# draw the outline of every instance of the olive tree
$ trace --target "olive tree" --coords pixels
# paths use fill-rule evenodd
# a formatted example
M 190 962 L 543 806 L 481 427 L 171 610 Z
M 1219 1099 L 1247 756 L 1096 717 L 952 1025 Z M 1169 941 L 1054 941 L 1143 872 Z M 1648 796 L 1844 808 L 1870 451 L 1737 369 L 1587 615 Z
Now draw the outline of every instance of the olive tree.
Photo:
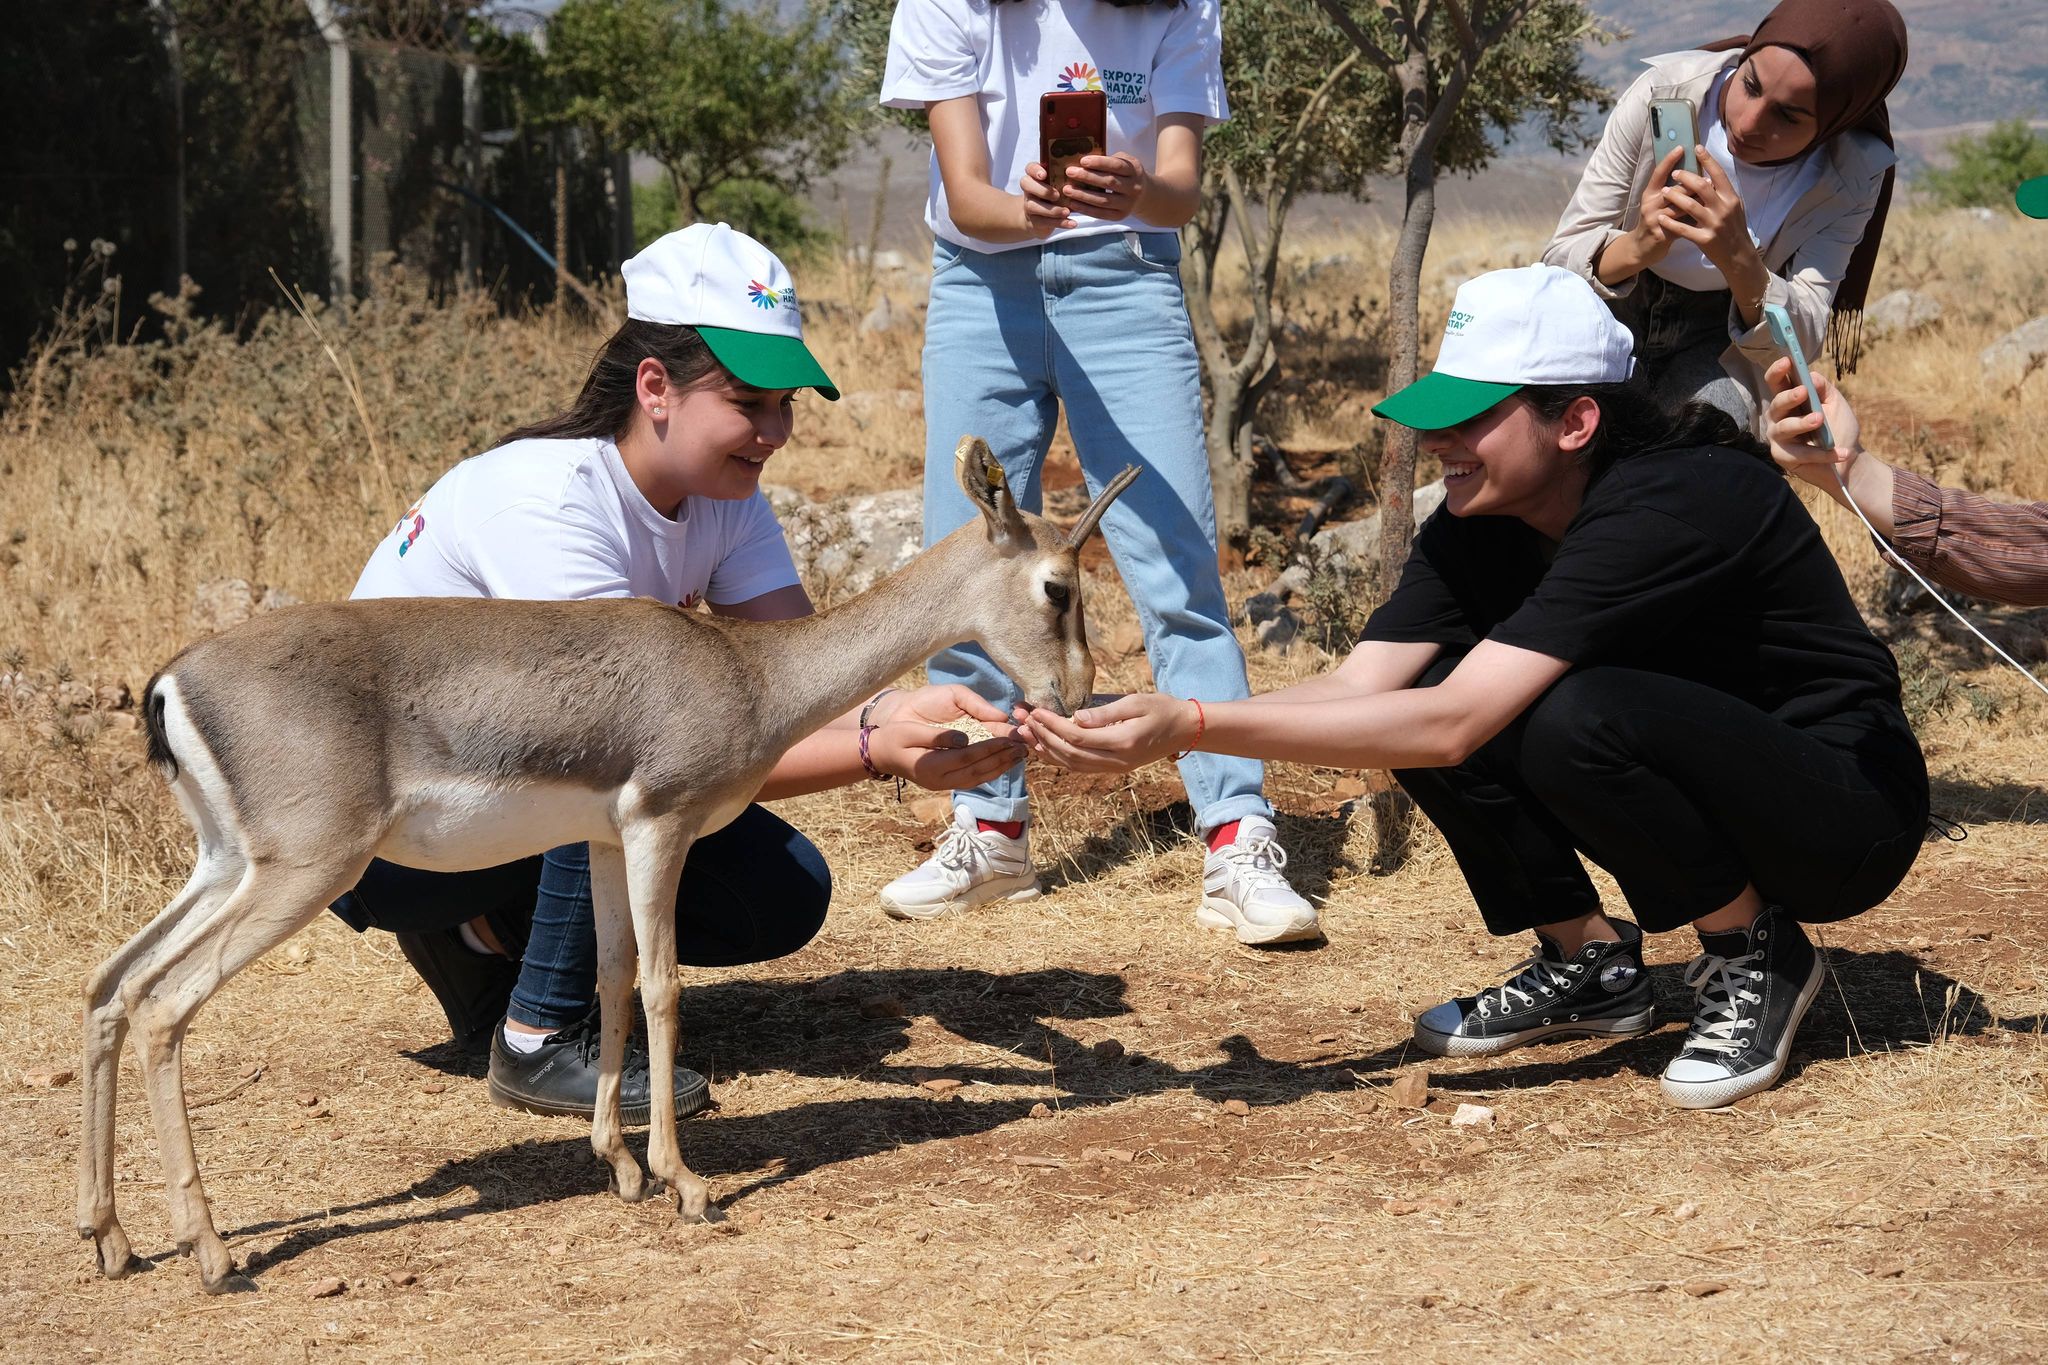
M 1612 102 L 1608 92 L 1581 69 L 1585 43 L 1609 39 L 1584 0 L 1315 0 L 1333 24 L 1379 77 L 1389 111 L 1397 119 L 1388 169 L 1399 175 L 1404 196 L 1400 229 L 1389 269 L 1390 391 L 1413 381 L 1420 367 L 1420 274 L 1435 216 L 1437 177 L 1446 170 L 1473 170 L 1488 162 L 1495 138 L 1525 125 L 1560 152 L 1584 144 L 1582 117 L 1589 107 L 1605 110 Z M 1413 538 L 1411 503 L 1416 450 L 1414 432 L 1396 428 L 1384 446 L 1378 480 L 1382 510 L 1379 561 L 1384 573 L 1397 571 Z

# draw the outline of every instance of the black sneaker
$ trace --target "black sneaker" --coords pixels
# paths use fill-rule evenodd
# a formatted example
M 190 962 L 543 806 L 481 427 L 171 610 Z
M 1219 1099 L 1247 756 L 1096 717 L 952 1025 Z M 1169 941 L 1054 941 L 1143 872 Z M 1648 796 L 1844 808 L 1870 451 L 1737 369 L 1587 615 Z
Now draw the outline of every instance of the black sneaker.
M 1703 952 L 1689 964 L 1684 980 L 1697 990 L 1697 1010 L 1683 1048 L 1662 1073 L 1661 1087 L 1666 1097 L 1683 1108 L 1719 1108 L 1774 1085 L 1784 1072 L 1797 1028 L 1823 982 L 1824 963 L 1799 924 L 1780 907 L 1768 907 L 1746 931 L 1699 935 Z
M 426 933 L 401 932 L 394 935 L 403 956 L 427 985 L 444 1012 L 457 1048 L 465 1054 L 480 1055 L 488 1050 L 497 1025 L 503 1018 L 520 969 L 518 960 L 495 954 L 480 954 L 463 943 L 459 931 L 451 929 Z
M 594 1116 L 600 1041 L 599 1012 L 595 1007 L 583 1020 L 545 1038 L 535 1051 L 523 1054 L 510 1051 L 504 1044 L 502 1025 L 493 1031 L 487 1090 L 494 1104 L 531 1113 L 588 1117 Z M 650 1069 L 645 1042 L 636 1028 L 628 1037 L 621 1081 L 622 1123 L 645 1126 L 650 1114 Z M 700 1075 L 679 1065 L 674 1068 L 674 1102 L 678 1120 L 703 1111 L 710 1103 L 707 1081 Z
M 1497 1054 L 1531 1042 L 1581 1037 L 1628 1037 L 1646 1033 L 1654 1027 L 1654 998 L 1642 957 L 1642 934 L 1632 922 L 1613 920 L 1622 935 L 1621 942 L 1594 942 L 1567 959 L 1555 943 L 1539 934 L 1539 953 L 1516 967 L 1509 981 L 1475 995 L 1440 1004 L 1420 1015 L 1412 1034 L 1417 1047 L 1432 1055 L 1452 1057 Z

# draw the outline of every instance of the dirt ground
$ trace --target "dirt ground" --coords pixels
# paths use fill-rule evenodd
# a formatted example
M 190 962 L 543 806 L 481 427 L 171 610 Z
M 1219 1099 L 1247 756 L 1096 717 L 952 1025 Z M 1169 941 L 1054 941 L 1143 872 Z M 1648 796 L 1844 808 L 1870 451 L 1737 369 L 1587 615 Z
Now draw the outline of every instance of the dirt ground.
M 1638 1358 L 2023 1359 L 2048 1354 L 2045 1005 L 2048 910 L 2037 893 L 2048 845 L 2030 789 L 2013 782 L 1946 786 L 1937 806 L 1971 820 L 1966 844 L 1934 843 L 1890 906 L 1824 932 L 1834 973 L 1780 1088 L 1720 1114 L 1670 1110 L 1654 1085 L 1689 1012 L 1676 936 L 1651 947 L 1665 1027 L 1640 1041 L 1554 1046 L 1484 1063 L 1431 1063 L 1428 1107 L 1398 1107 L 1388 1084 L 1425 1065 L 1404 1046 L 1409 1018 L 1449 992 L 1497 978 L 1519 947 L 1486 939 L 1428 841 L 1392 876 L 1362 875 L 1370 820 L 1346 808 L 1286 816 L 1299 881 L 1326 899 L 1327 948 L 1260 954 L 1192 926 L 1199 853 L 1162 812 L 1117 792 L 1046 793 L 1048 897 L 925 926 L 886 921 L 872 897 L 924 823 L 873 790 L 795 802 L 794 819 L 845 858 L 828 929 L 799 955 L 755 969 L 699 973 L 685 993 L 686 1060 L 713 1077 L 720 1109 L 684 1126 L 685 1153 L 733 1217 L 719 1229 L 677 1225 L 664 1203 L 625 1207 L 608 1194 L 582 1124 L 497 1110 L 389 942 L 326 921 L 228 986 L 195 1026 L 187 1062 L 201 1157 L 220 1228 L 249 1272 L 244 1292 L 210 1300 L 166 1242 L 160 1172 L 130 1068 L 118 1149 L 126 1225 L 153 1269 L 103 1283 L 70 1226 L 76 1083 L 43 1089 L 22 1073 L 75 1055 L 73 988 L 90 954 L 37 955 L 6 1024 L 5 1253 L 0 1349 L 9 1359 L 502 1358 L 789 1360 L 911 1359 Z M 1319 775 L 1301 771 L 1282 803 L 1306 813 Z M 1491 1125 L 1456 1126 L 1459 1104 L 1490 1107 Z

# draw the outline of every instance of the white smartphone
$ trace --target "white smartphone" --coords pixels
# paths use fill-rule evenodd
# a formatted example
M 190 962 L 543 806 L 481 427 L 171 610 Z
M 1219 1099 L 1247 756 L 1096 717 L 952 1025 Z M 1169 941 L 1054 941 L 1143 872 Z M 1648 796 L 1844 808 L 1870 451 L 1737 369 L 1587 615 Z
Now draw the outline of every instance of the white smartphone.
M 1766 324 L 1775 344 L 1791 358 L 1796 376 L 1808 396 L 1809 406 L 1823 417 L 1820 434 L 1829 450 L 1836 449 L 1836 442 L 1788 312 L 1781 304 L 1766 304 L 1763 310 Z
M 1650 108 L 1653 139 L 1652 164 L 1660 163 L 1673 149 L 1682 149 L 1682 157 L 1678 167 L 1696 175 L 1701 172 L 1695 148 L 1699 140 L 1696 110 L 1691 101 L 1682 99 L 1658 99 L 1651 101 Z

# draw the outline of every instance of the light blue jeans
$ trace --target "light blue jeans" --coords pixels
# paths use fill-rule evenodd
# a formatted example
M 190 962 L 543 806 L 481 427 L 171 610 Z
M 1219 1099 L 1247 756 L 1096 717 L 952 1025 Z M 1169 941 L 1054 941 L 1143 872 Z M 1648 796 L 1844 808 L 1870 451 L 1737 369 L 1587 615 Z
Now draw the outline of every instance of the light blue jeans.
M 1063 404 L 1090 496 L 1129 463 L 1143 472 L 1104 515 L 1101 533 L 1135 604 L 1157 685 L 1164 691 L 1213 701 L 1249 696 L 1244 657 L 1231 629 L 1218 569 L 1214 507 L 1203 436 L 1199 365 L 1179 278 L 1180 246 L 1174 233 L 1124 231 L 986 254 L 941 241 L 935 245 L 923 364 L 927 445 L 923 539 L 928 547 L 978 514 L 955 480 L 954 450 L 963 434 L 981 435 L 1001 460 L 1020 507 L 1042 510 L 1041 470 Z M 1262 763 L 1198 752 L 1181 761 L 1179 770 L 1202 829 L 1272 810 L 1262 791 Z M 943 650 L 928 665 L 932 682 L 961 682 L 998 705 L 1013 706 L 1021 695 L 978 647 Z M 981 820 L 1022 821 L 1029 811 L 1022 765 L 989 784 L 956 795 Z

